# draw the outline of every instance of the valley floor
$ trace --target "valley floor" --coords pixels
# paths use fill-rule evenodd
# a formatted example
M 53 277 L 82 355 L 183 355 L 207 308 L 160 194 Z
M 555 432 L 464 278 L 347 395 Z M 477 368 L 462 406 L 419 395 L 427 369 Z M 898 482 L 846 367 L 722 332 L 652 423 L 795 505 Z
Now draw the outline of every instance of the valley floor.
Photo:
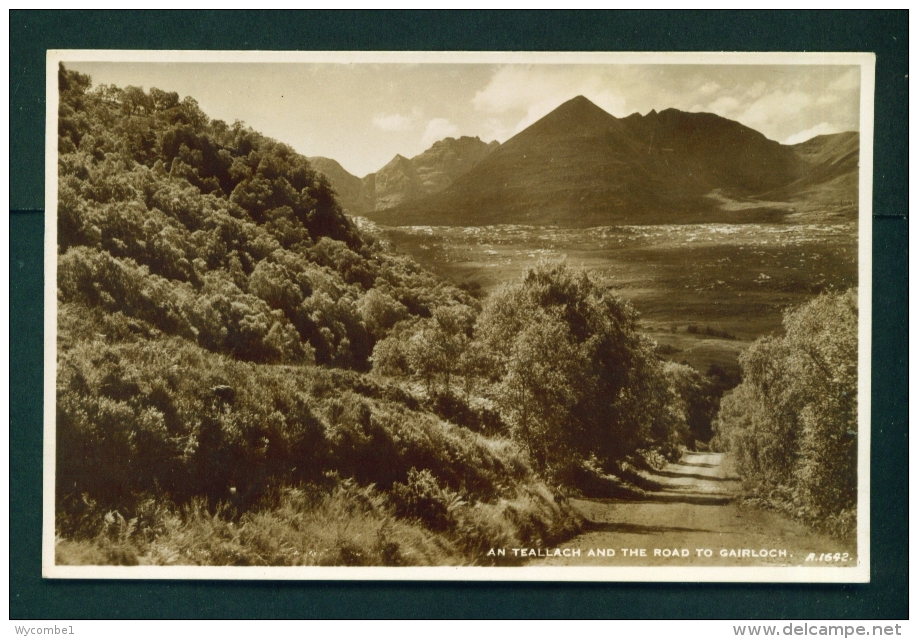
M 395 249 L 454 282 L 490 293 L 505 282 L 515 282 L 542 257 L 568 259 L 571 265 L 592 271 L 617 295 L 632 303 L 641 316 L 641 329 L 670 351 L 667 358 L 677 362 L 685 361 L 703 373 L 711 364 L 734 369 L 738 353 L 760 336 L 782 331 L 783 311 L 805 302 L 824 290 L 843 290 L 857 285 L 857 226 L 854 222 L 826 215 L 822 223 L 802 223 L 687 224 L 577 228 L 504 225 L 481 227 L 383 227 L 361 218 L 357 221 L 374 231 Z

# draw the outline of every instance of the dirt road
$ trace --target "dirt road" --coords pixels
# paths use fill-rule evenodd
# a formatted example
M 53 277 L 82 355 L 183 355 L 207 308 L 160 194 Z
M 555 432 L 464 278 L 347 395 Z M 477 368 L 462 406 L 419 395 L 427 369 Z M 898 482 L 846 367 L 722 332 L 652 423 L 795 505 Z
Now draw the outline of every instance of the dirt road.
M 545 565 L 717 565 L 725 566 L 855 564 L 855 548 L 814 532 L 801 524 L 777 513 L 743 505 L 736 498 L 740 485 L 729 458 L 720 453 L 686 453 L 681 460 L 648 476 L 663 487 L 642 500 L 610 500 L 588 499 L 574 500 L 574 504 L 589 522 L 582 534 L 559 547 L 579 551 L 579 555 L 536 558 L 530 563 Z M 831 561 L 826 560 L 825 553 L 831 553 Z

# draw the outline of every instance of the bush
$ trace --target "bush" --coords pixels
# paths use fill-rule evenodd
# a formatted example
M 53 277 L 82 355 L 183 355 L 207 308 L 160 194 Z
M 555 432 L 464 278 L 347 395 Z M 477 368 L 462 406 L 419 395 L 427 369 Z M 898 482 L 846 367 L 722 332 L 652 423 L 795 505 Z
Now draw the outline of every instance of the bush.
M 673 346 L 668 344 L 659 344 L 656 348 L 656 352 L 661 355 L 671 355 L 682 351 L 682 349 Z
M 570 269 L 562 262 L 542 262 L 526 273 L 518 284 L 506 286 L 493 293 L 486 301 L 475 327 L 475 338 L 466 354 L 472 356 L 466 367 L 491 380 L 491 393 L 514 439 L 524 446 L 540 470 L 553 474 L 594 455 L 604 464 L 613 465 L 644 447 L 662 446 L 670 456 L 675 453 L 681 440 L 678 421 L 673 404 L 677 399 L 651 344 L 636 332 L 636 314 L 629 304 L 608 295 L 604 287 L 584 271 Z
M 79 344 L 61 357 L 58 374 L 58 405 L 57 480 L 59 500 L 86 493 L 110 507 L 131 507 L 140 494 L 163 493 L 180 500 L 202 495 L 211 501 L 233 499 L 241 505 L 256 500 L 273 482 L 313 478 L 325 465 L 324 430 L 310 409 L 311 400 L 299 390 L 289 376 L 220 358 L 175 339 L 164 342 L 141 342 L 109 346 L 99 342 Z
M 199 499 L 184 507 L 168 506 L 160 510 L 157 531 L 142 530 L 133 519 L 128 523 L 117 511 L 106 514 L 97 534 L 88 538 L 57 540 L 56 561 L 60 564 L 123 564 L 273 566 L 346 566 L 453 565 L 467 562 L 460 548 L 414 522 L 395 518 L 385 496 L 371 487 L 361 487 L 350 481 L 335 481 L 332 487 L 306 486 L 281 490 L 275 499 L 240 517 L 233 517 L 222 507 L 212 508 Z
M 443 531 L 455 524 L 452 513 L 461 502 L 461 497 L 447 488 L 441 487 L 434 476 L 426 469 L 420 472 L 412 467 L 408 473 L 406 484 L 396 483 L 392 486 L 391 497 L 396 513 L 403 517 L 420 519 L 430 530 Z
M 690 366 L 669 362 L 664 365 L 664 370 L 678 399 L 677 401 L 683 413 L 684 426 L 680 425 L 680 430 L 683 437 L 681 444 L 693 448 L 696 442 L 709 442 L 713 435 L 712 423 L 718 412 L 720 391 L 712 382 Z
M 785 337 L 760 339 L 740 357 L 744 381 L 723 399 L 721 409 L 715 425 L 718 443 L 736 453 L 739 470 L 750 494 L 771 500 L 798 517 L 836 532 L 853 532 L 857 492 L 857 292 L 853 289 L 844 293 L 823 295 L 784 316 Z
M 486 406 L 480 406 L 474 407 L 454 393 L 434 393 L 431 402 L 431 410 L 441 418 L 455 424 L 486 435 L 492 436 L 506 432 L 506 426 L 498 412 Z

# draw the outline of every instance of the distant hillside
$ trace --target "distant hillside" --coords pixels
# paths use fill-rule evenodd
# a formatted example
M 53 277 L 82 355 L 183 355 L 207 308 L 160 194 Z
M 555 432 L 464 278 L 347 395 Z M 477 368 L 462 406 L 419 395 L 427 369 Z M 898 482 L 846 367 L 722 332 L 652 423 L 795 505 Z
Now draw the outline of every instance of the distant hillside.
M 349 173 L 335 160 L 321 157 L 308 158 L 313 166 L 327 176 L 345 210 L 354 213 L 390 208 L 442 191 L 488 156 L 499 145 L 495 140 L 487 144 L 478 138 L 465 136 L 458 138 L 448 137 L 435 143 L 432 147 L 411 159 L 398 155 L 378 171 L 370 174 L 361 179 Z
M 819 136 L 791 147 L 807 168 L 801 177 L 773 192 L 764 195 L 770 199 L 782 198 L 794 202 L 801 213 L 822 215 L 827 210 L 842 216 L 856 216 L 858 208 L 858 186 L 859 135 L 855 131 Z
M 321 157 L 308 157 L 310 164 L 318 171 L 325 174 L 336 193 L 338 201 L 344 209 L 352 211 L 360 211 L 372 209 L 374 205 L 371 192 L 366 189 L 364 181 L 351 174 L 336 161 L 332 159 Z
M 617 119 L 580 95 L 562 105 L 499 147 L 442 192 L 417 200 L 406 200 L 388 209 L 367 213 L 375 221 L 392 226 L 425 224 L 467 226 L 509 223 L 582 227 L 613 224 L 638 224 L 734 221 L 756 221 L 779 218 L 794 208 L 775 196 L 790 197 L 830 180 L 842 179 L 838 188 L 844 192 L 856 178 L 857 134 L 846 134 L 846 141 L 784 146 L 737 122 L 707 113 L 686 113 L 674 109 Z M 724 200 L 742 202 L 741 206 L 724 206 Z M 778 191 L 798 182 L 792 193 Z M 844 153 L 853 151 L 854 165 Z

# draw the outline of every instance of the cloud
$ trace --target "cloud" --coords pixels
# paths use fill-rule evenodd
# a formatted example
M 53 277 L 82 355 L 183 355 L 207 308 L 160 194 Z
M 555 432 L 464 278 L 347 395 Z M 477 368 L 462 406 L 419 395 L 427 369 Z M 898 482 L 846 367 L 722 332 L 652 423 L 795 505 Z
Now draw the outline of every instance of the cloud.
M 708 81 L 698 88 L 698 92 L 703 95 L 709 95 L 715 93 L 720 89 L 720 85 L 713 81 Z
M 825 123 L 840 131 L 858 129 L 860 75 L 858 67 L 829 66 L 709 65 L 506 65 L 495 69 L 490 78 L 472 97 L 472 106 L 485 122 L 481 132 L 502 142 L 577 95 L 583 95 L 616 117 L 670 108 L 694 112 L 710 112 L 742 123 L 775 140 L 782 140 Z
M 828 84 L 828 91 L 833 92 L 855 92 L 860 90 L 860 68 L 852 68 Z
M 396 113 L 394 114 L 378 114 L 373 117 L 373 126 L 384 131 L 404 131 L 413 128 L 415 124 L 415 116 L 407 116 Z
M 794 134 L 785 139 L 782 144 L 791 145 L 806 141 L 816 136 L 821 135 L 832 134 L 841 132 L 838 128 L 826 122 L 822 122 L 814 126 Z
M 848 71 L 829 83 L 816 103 L 821 106 L 826 106 L 854 98 L 859 95 L 860 85 L 860 76 L 859 69 L 855 68 Z
M 491 117 L 485 119 L 482 125 L 482 132 L 480 136 L 482 140 L 488 142 L 492 140 L 504 141 L 513 135 L 514 132 L 512 123 L 509 124 L 498 117 Z
M 765 95 L 749 104 L 737 118 L 741 122 L 758 130 L 770 130 L 776 122 L 792 121 L 808 111 L 815 104 L 816 98 L 815 94 L 798 91 L 783 91 L 779 90 Z
M 733 114 L 740 108 L 741 104 L 737 98 L 728 95 L 724 95 L 717 98 L 706 106 L 704 110 L 728 117 L 724 114 Z
M 615 88 L 615 83 L 610 76 L 610 68 L 590 67 L 513 65 L 499 68 L 485 87 L 477 92 L 471 101 L 475 110 L 493 116 L 489 128 L 502 141 L 525 128 L 567 101 L 579 95 L 583 95 L 605 110 L 617 116 L 626 115 L 626 101 Z M 497 121 L 504 123 L 497 126 Z
M 735 76 L 732 82 L 722 82 L 724 89 L 713 96 L 713 100 L 706 105 L 707 109 L 757 130 L 771 139 L 796 143 L 817 135 L 859 129 L 859 105 L 860 73 L 857 67 L 829 67 L 813 66 L 798 68 L 753 68 L 747 77 Z
M 422 144 L 429 145 L 446 137 L 455 136 L 458 131 L 458 127 L 447 119 L 443 118 L 433 118 L 427 124 L 422 139 Z

